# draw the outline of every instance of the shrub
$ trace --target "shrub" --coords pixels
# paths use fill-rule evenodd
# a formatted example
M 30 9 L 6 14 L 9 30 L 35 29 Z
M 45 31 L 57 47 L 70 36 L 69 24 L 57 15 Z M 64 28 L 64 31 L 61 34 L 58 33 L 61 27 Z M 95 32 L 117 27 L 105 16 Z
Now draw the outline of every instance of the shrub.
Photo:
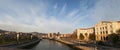
M 108 36 L 108 41 L 112 42 L 114 44 L 118 42 L 119 42 L 119 36 L 118 35 L 113 33 L 113 34 L 108 35 L 107 38 Z

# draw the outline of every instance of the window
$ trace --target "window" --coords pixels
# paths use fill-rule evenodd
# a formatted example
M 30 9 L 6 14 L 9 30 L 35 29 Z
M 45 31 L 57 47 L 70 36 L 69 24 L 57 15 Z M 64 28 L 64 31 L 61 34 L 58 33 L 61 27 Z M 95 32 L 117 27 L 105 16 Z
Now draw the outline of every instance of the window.
M 106 34 L 108 34 L 108 31 L 106 31 Z
M 102 34 L 102 30 L 100 33 Z
M 103 29 L 104 31 L 104 26 Z
M 106 40 L 105 36 L 104 39 L 105 40 Z
M 101 28 L 100 29 L 101 31 Z
M 107 27 L 104 28 L 107 30 Z

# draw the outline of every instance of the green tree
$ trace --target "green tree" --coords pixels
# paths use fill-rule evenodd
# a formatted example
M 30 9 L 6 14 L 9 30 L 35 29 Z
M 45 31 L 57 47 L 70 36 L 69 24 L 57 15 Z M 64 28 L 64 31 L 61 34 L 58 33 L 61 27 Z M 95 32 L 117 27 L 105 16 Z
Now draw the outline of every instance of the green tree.
M 0 44 L 3 44 L 4 42 L 3 36 L 1 34 L 0 36 Z
M 83 34 L 80 33 L 80 40 L 83 40 L 84 38 Z
M 89 34 L 85 33 L 85 37 L 86 36 Z
M 118 42 L 119 42 L 119 36 L 117 34 L 113 33 L 114 34 L 111 34 L 107 36 L 107 40 L 113 43 L 114 44 Z
M 89 39 L 91 40 L 95 40 L 95 36 L 96 37 L 94 33 L 90 34 L 89 35 Z

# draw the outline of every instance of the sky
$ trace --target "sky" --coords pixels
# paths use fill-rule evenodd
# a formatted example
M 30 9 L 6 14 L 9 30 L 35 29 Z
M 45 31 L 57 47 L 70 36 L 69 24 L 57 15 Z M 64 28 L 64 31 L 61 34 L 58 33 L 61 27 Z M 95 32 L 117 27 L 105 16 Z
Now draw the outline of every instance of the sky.
M 94 25 L 101 21 L 119 21 L 120 19 L 120 0 L 0 0 L 0 29 L 12 31 L 25 32 L 41 32 L 45 33 L 54 32 L 68 33 L 72 33 L 75 29 L 79 28 L 83 28 L 94 27 Z

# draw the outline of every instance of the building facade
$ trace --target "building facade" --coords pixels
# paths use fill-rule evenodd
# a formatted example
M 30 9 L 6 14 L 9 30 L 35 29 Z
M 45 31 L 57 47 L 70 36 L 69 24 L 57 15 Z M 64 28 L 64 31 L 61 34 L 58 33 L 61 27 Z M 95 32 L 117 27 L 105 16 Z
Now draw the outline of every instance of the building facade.
M 94 33 L 94 28 L 93 27 L 91 28 L 84 28 L 76 29 L 75 31 L 77 34 L 77 39 L 81 40 L 80 39 L 80 38 L 81 33 L 84 37 L 83 41 L 84 40 L 85 41 L 89 41 L 89 35 Z
M 103 22 L 99 22 L 99 23 L 95 25 L 95 30 L 96 40 L 99 41 L 106 41 L 106 38 L 109 34 L 116 33 L 117 30 L 120 29 L 120 25 L 119 27 L 120 23 L 119 21 L 112 22 L 114 21 L 101 21 Z

